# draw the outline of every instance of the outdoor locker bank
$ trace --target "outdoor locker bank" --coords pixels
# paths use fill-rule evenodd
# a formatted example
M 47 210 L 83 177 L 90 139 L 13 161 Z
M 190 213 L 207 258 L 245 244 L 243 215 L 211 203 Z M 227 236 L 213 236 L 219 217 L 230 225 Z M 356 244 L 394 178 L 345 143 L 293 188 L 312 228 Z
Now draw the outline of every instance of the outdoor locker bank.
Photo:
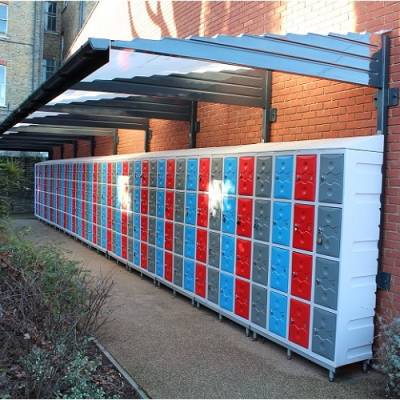
M 51 161 L 37 164 L 35 170 L 35 215 L 184 295 L 255 332 L 327 368 L 332 378 L 335 368 L 351 363 L 370 359 L 372 355 L 382 176 L 383 135 L 360 137 L 183 150 Z

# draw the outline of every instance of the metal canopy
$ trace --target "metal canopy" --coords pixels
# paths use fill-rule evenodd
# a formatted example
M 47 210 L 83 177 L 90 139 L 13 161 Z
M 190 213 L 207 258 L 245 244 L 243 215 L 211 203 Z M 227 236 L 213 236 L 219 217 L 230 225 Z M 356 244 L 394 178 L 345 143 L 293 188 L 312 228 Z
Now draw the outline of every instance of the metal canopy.
M 8 133 L 8 137 L 26 133 L 39 138 L 41 134 L 53 135 L 68 140 L 65 136 L 113 136 L 116 128 L 148 130 L 148 118 L 190 121 L 192 140 L 196 132 L 196 106 L 199 101 L 258 107 L 268 110 L 270 99 L 270 70 L 278 71 L 346 82 L 374 87 L 382 91 L 385 85 L 385 68 L 381 37 L 377 35 L 351 33 L 346 35 L 330 34 L 326 36 L 313 34 L 301 35 L 254 35 L 202 37 L 191 37 L 186 39 L 164 38 L 159 40 L 137 39 L 128 42 L 91 39 L 69 59 L 56 73 L 25 100 L 0 126 L 0 134 Z M 21 146 L 26 138 L 20 136 Z M 111 130 L 111 134 L 104 133 L 107 128 Z

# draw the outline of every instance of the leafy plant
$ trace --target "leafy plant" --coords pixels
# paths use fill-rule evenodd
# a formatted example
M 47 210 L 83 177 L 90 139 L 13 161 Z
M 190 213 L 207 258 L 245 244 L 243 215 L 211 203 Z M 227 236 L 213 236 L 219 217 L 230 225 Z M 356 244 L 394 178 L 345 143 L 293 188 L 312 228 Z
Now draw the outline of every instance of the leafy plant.
M 380 321 L 380 334 L 376 337 L 379 344 L 376 362 L 377 368 L 385 375 L 386 379 L 385 391 L 388 397 L 395 398 L 400 398 L 400 316 L 390 317 L 388 322 L 384 322 Z
M 9 214 L 11 201 L 10 200 L 10 195 L 21 188 L 23 184 L 23 170 L 20 165 L 16 160 L 10 159 L 0 159 L 0 218 Z

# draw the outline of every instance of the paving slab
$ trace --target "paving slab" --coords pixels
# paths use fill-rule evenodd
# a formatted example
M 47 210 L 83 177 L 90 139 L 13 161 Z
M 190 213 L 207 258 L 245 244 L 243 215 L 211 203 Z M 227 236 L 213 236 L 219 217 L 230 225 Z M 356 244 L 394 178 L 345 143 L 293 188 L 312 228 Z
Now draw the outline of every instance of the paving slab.
M 190 300 L 179 295 L 174 297 L 168 288 L 156 288 L 150 279 L 140 277 L 139 273 L 129 271 L 81 243 L 45 224 L 33 218 L 14 220 L 17 226 L 30 228 L 30 238 L 41 243 L 55 243 L 68 251 L 68 257 L 78 260 L 95 275 L 111 274 L 115 284 L 108 309 L 112 311 L 111 319 L 98 338 L 106 348 L 143 388 L 152 398 L 373 398 L 382 397 L 383 376 L 374 371 L 363 374 L 360 365 L 346 367 L 339 370 L 333 383 L 328 382 L 326 370 L 294 354 L 292 360 L 287 360 L 285 349 L 267 340 L 260 339 L 253 341 L 245 336 L 244 329 L 229 321 L 219 322 L 215 313 L 202 307 L 198 309 L 192 306 Z

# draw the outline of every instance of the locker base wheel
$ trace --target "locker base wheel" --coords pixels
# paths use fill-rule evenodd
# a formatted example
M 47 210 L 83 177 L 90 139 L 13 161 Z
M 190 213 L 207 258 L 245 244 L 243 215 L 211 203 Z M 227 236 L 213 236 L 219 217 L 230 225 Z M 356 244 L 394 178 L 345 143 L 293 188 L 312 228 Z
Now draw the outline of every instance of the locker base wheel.
M 334 382 L 335 374 L 335 372 L 331 371 L 329 371 L 328 376 L 329 383 L 330 382 Z
M 362 365 L 362 369 L 363 373 L 367 373 L 369 368 L 370 360 L 367 360 L 363 361 Z
M 287 359 L 290 360 L 292 359 L 292 353 L 290 349 L 287 349 Z

